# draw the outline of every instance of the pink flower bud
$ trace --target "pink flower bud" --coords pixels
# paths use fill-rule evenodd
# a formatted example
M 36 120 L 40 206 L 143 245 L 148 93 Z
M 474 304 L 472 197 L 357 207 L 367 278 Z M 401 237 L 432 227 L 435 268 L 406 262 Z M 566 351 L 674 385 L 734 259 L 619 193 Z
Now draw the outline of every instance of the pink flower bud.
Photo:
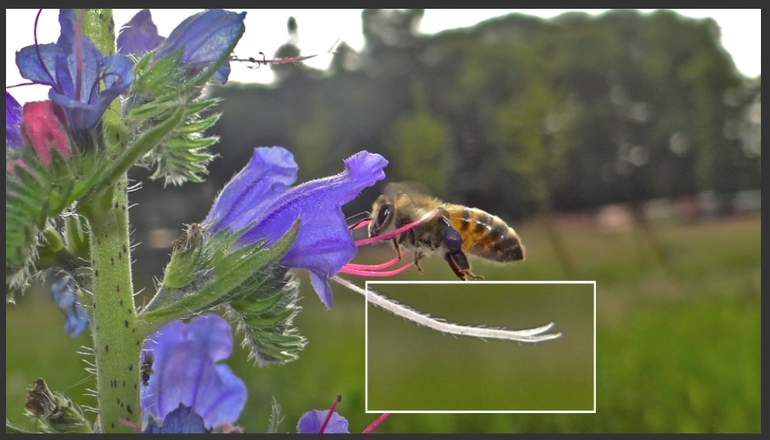
M 66 129 L 65 116 L 60 107 L 51 101 L 24 103 L 21 127 L 22 135 L 26 143 L 32 146 L 34 152 L 40 162 L 49 167 L 52 161 L 51 149 L 55 149 L 65 158 L 69 158 L 72 154 L 70 140 Z

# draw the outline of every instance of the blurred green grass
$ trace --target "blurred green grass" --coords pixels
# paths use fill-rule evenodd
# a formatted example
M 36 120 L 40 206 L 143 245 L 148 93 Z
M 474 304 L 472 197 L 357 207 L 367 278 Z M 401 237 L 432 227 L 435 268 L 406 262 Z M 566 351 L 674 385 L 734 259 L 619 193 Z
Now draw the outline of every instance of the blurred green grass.
M 559 223 L 565 247 L 577 270 L 576 280 L 597 280 L 597 414 L 394 414 L 376 429 L 381 432 L 761 432 L 761 217 L 757 215 L 701 224 L 678 225 L 665 221 L 654 226 L 668 252 L 670 265 L 663 267 L 646 244 L 636 239 L 632 231 L 606 235 L 587 225 Z M 276 397 L 285 418 L 279 430 L 292 433 L 301 414 L 311 409 L 327 409 L 339 392 L 344 396 L 338 411 L 349 419 L 351 432 L 360 432 L 378 416 L 364 413 L 364 298 L 335 284 L 335 306 L 327 311 L 305 281 L 297 326 L 311 340 L 299 361 L 280 367 L 258 368 L 247 363 L 245 353 L 238 348 L 228 362 L 249 387 L 249 400 L 239 422 L 249 432 L 264 432 L 268 425 L 271 398 Z M 72 339 L 63 331 L 64 319 L 49 300 L 48 291 L 38 287 L 6 308 L 6 415 L 13 421 L 29 427 L 22 413 L 27 388 L 38 376 L 46 379 L 53 390 L 63 391 L 78 404 L 94 405 L 94 400 L 83 396 L 84 387 L 94 388 L 94 378 L 85 373 L 77 348 L 90 342 L 89 334 Z M 489 280 L 566 280 L 541 225 L 531 223 L 516 227 L 527 247 L 527 261 L 510 265 L 496 265 L 474 260 L 474 270 Z M 470 366 L 474 373 L 500 377 L 496 362 L 472 362 L 467 360 L 435 366 L 460 379 Z M 424 276 L 411 269 L 396 279 L 452 279 L 452 273 L 440 257 L 424 261 Z M 396 330 L 428 332 L 377 310 L 393 327 L 393 348 L 409 347 Z M 356 262 L 368 263 L 391 257 L 393 251 L 382 246 L 363 250 Z M 557 321 L 557 329 L 566 332 L 571 322 L 557 319 L 557 305 L 543 306 L 545 319 Z M 415 385 L 409 378 L 390 383 L 394 395 L 409 395 Z M 486 398 L 485 390 L 467 390 L 469 402 L 481 402 Z M 543 322 L 491 322 L 487 324 L 518 328 Z M 512 347 L 519 357 L 532 357 L 530 345 Z M 405 293 L 399 300 L 417 307 L 419 295 Z M 445 316 L 454 312 L 420 305 L 423 311 Z M 458 343 L 487 346 L 500 343 L 457 339 Z M 496 367 L 486 372 L 477 369 L 484 363 Z M 501 310 L 493 304 L 488 319 Z M 548 343 L 536 346 L 541 351 Z
M 594 298 L 593 284 L 484 284 L 477 282 L 457 284 L 370 284 L 369 287 L 401 303 L 445 321 L 467 325 L 514 329 L 534 328 L 554 321 L 555 327 L 549 333 L 561 332 L 564 336 L 558 340 L 534 344 L 491 340 L 487 342 L 474 338 L 459 338 L 447 336 L 396 317 L 373 306 L 369 306 L 368 343 L 368 409 L 372 411 L 457 411 L 594 410 Z

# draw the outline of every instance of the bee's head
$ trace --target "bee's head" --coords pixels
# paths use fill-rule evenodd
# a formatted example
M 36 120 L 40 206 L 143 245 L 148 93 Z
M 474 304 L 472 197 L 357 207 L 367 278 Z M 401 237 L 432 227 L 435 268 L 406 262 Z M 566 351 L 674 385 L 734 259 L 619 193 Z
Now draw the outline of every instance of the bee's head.
M 369 236 L 372 237 L 379 236 L 390 227 L 393 222 L 394 216 L 394 206 L 392 202 L 382 194 L 373 204 L 372 213 L 372 220 L 369 226 Z

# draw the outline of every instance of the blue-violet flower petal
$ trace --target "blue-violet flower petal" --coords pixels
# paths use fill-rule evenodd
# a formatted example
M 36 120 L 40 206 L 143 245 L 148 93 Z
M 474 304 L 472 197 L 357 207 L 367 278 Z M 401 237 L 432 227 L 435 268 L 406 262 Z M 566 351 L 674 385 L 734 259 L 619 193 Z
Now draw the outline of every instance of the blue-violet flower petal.
M 66 320 L 65 329 L 72 337 L 76 337 L 89 327 L 89 319 L 85 307 L 81 304 L 77 295 L 77 285 L 74 279 L 69 276 L 65 276 L 56 282 L 52 287 L 51 295 L 54 302 L 57 306 L 65 315 Z
M 247 12 L 238 13 L 217 9 L 204 11 L 190 16 L 177 26 L 162 45 L 157 57 L 162 57 L 183 47 L 185 51 L 182 62 L 201 69 L 205 68 L 222 57 L 224 53 L 243 32 L 243 22 Z M 226 60 L 214 76 L 220 83 L 225 83 L 230 72 L 229 60 Z
M 23 144 L 21 131 L 22 113 L 22 107 L 10 93 L 6 92 L 6 148 L 15 150 L 21 148 Z
M 135 53 L 141 56 L 159 46 L 164 40 L 166 39 L 158 34 L 157 27 L 152 20 L 151 13 L 148 9 L 144 9 L 139 12 L 121 28 L 117 41 L 118 53 L 126 55 Z
M 163 419 L 181 403 L 189 406 L 202 416 L 207 427 L 228 423 L 234 423 L 238 418 L 246 402 L 247 392 L 244 382 L 233 374 L 232 370 L 226 365 L 216 363 L 231 356 L 233 345 L 231 324 L 213 313 L 192 319 L 189 325 L 177 320 L 162 327 L 146 343 L 144 349 L 154 353 L 153 371 L 147 389 L 143 392 L 142 405 L 146 417 L 150 412 L 155 418 Z
M 163 420 L 161 426 L 158 426 L 158 422 L 154 420 L 147 425 L 144 433 L 155 434 L 205 433 L 209 433 L 204 424 L 204 419 L 190 407 L 180 403 L 178 407 L 169 413 Z
M 329 413 L 329 410 L 313 410 L 306 413 L 301 417 L 297 427 L 297 433 L 319 433 L 320 429 Z M 334 412 L 329 422 L 324 431 L 324 434 L 331 433 L 349 433 L 349 424 L 347 420 L 336 412 Z

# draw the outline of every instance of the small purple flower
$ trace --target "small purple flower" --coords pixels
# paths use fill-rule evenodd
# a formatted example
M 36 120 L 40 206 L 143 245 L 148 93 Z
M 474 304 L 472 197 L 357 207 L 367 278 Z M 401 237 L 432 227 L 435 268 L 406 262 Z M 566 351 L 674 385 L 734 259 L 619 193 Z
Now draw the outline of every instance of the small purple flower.
M 23 77 L 34 82 L 53 86 L 49 93 L 49 98 L 64 108 L 70 126 L 77 130 L 93 130 L 113 100 L 119 96 L 133 82 L 132 63 L 127 57 L 120 55 L 105 57 L 87 36 L 81 34 L 81 46 L 77 47 L 77 18 L 75 10 L 61 9 L 59 17 L 61 34 L 56 44 L 48 44 L 28 46 L 16 53 L 16 63 Z M 107 88 L 100 91 L 100 84 L 103 79 Z M 81 56 L 78 60 L 78 51 Z
M 204 425 L 204 419 L 190 407 L 180 403 L 178 407 L 172 411 L 163 419 L 162 426 L 158 426 L 158 421 L 153 421 L 148 424 L 144 432 L 148 434 L 169 434 L 192 433 L 207 433 L 209 432 Z
M 21 129 L 22 113 L 22 107 L 10 93 L 6 92 L 6 148 L 14 150 L 21 148 L 23 144 L 22 141 Z
M 234 423 L 238 418 L 246 403 L 247 389 L 242 380 L 235 376 L 229 366 L 217 362 L 230 357 L 233 347 L 232 330 L 230 324 L 222 318 L 213 313 L 192 319 L 189 325 L 177 320 L 160 328 L 145 344 L 144 350 L 153 352 L 154 358 L 153 369 L 155 373 L 150 376 L 149 385 L 144 392 L 142 404 L 146 421 L 149 414 L 164 421 L 162 425 L 167 426 L 166 417 L 182 403 L 190 407 L 203 417 L 205 425 L 211 427 L 223 424 Z
M 51 295 L 54 302 L 57 306 L 65 315 L 66 319 L 65 330 L 73 337 L 77 336 L 89 327 L 89 319 L 86 310 L 79 300 L 77 294 L 77 285 L 74 279 L 69 276 L 65 276 L 56 282 L 52 287 Z
M 209 234 L 229 228 L 236 232 L 250 225 L 250 229 L 240 238 L 240 244 L 252 244 L 268 237 L 268 246 L 281 238 L 298 219 L 302 220 L 300 230 L 291 249 L 280 261 L 284 267 L 307 269 L 314 288 L 326 305 L 331 307 L 333 300 L 331 288 L 327 279 L 340 271 L 356 254 L 357 248 L 340 207 L 355 198 L 363 189 L 386 177 L 383 170 L 388 163 L 382 156 L 363 151 L 345 160 L 345 170 L 340 174 L 312 181 L 290 188 L 296 179 L 297 166 L 291 153 L 280 147 L 266 148 L 255 148 L 252 160 L 226 186 L 215 202 L 204 224 L 209 227 Z
M 195 69 L 202 70 L 222 57 L 224 53 L 242 33 L 244 29 L 243 22 L 247 12 L 238 13 L 217 9 L 204 11 L 190 16 L 177 26 L 166 40 L 157 34 L 157 28 L 152 21 L 149 10 L 142 10 L 124 26 L 117 41 L 120 53 L 128 54 L 134 52 L 142 54 L 158 48 L 157 59 L 183 48 L 185 52 L 181 62 Z M 223 85 L 227 80 L 230 72 L 229 60 L 226 60 L 213 77 Z
M 306 413 L 301 417 L 297 427 L 297 433 L 319 433 L 322 426 L 328 415 L 330 410 L 313 410 Z M 330 420 L 324 430 L 323 434 L 338 433 L 349 433 L 349 424 L 347 419 L 335 412 L 332 415 Z
M 129 55 L 133 53 L 143 55 L 159 46 L 164 40 L 166 39 L 158 34 L 157 27 L 153 22 L 150 11 L 147 8 L 139 12 L 127 23 L 121 28 L 117 41 L 118 52 L 125 55 Z

